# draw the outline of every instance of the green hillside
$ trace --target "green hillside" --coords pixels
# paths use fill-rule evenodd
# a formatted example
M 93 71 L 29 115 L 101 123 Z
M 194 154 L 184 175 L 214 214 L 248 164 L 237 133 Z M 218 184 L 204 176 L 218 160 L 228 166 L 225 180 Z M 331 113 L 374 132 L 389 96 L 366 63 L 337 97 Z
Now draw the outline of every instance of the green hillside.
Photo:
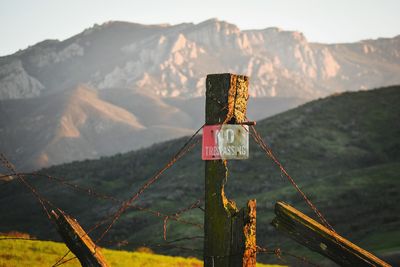
M 400 249 L 400 193 L 400 86 L 342 94 L 311 102 L 300 107 L 259 122 L 256 127 L 292 176 L 325 216 L 336 231 L 362 247 L 390 260 L 397 259 Z M 288 238 L 275 231 L 270 222 L 274 216 L 273 206 L 276 201 L 281 200 L 289 203 L 313 217 L 311 212 L 277 168 L 253 142 L 250 148 L 250 159 L 245 161 L 233 161 L 228 163 L 229 175 L 226 187 L 227 196 L 235 200 L 242 207 L 248 198 L 257 198 L 257 241 L 260 246 L 271 248 L 278 247 L 293 253 L 306 256 L 319 263 L 321 258 L 298 245 Z M 124 199 L 137 192 L 141 185 L 165 164 L 188 138 L 181 138 L 122 155 L 52 167 L 41 172 L 67 178 L 71 182 Z M 102 246 L 116 248 L 115 243 L 127 240 L 122 248 L 131 250 L 140 246 L 153 246 L 156 253 L 201 257 L 202 239 L 184 240 L 173 244 L 187 248 L 184 250 L 170 246 L 153 245 L 181 238 L 202 235 L 202 229 L 169 220 L 167 224 L 167 241 L 163 240 L 163 219 L 145 212 L 129 209 L 120 219 L 107 235 Z M 148 189 L 135 203 L 171 215 L 203 197 L 204 181 L 204 164 L 201 160 L 199 145 L 165 173 L 160 180 Z M 0 232 L 15 230 L 30 233 L 38 237 L 59 240 L 54 228 L 48 221 L 30 193 L 17 182 L 13 181 L 1 184 L 0 211 L 3 215 L 0 224 Z M 33 178 L 29 180 L 54 203 L 79 220 L 86 230 L 116 209 L 117 205 L 109 201 L 96 199 L 77 192 L 45 178 Z M 199 208 L 181 215 L 182 219 L 202 224 L 203 213 Z M 280 262 L 276 257 L 269 255 L 259 255 L 258 259 L 264 262 Z M 99 228 L 92 236 L 97 236 L 102 232 Z M 326 260 L 323 265 L 331 264 Z

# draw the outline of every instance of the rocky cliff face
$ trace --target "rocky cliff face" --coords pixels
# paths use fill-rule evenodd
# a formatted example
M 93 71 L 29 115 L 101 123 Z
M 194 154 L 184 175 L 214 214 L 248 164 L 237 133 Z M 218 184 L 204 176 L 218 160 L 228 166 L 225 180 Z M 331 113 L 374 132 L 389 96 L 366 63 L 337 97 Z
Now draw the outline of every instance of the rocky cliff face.
M 2 65 L 0 69 L 0 99 L 6 99 L 27 98 L 39 96 L 44 87 L 38 80 L 28 74 L 24 68 L 22 64 L 21 60 L 16 59 L 16 60 L 8 62 Z
M 277 28 L 242 31 L 235 26 L 226 22 L 213 19 L 199 24 L 161 25 L 148 26 L 124 22 L 110 22 L 99 26 L 95 26 L 63 42 L 53 41 L 45 41 L 13 55 L 1 58 L 0 63 L 0 99 L 26 98 L 48 94 L 74 87 L 78 83 L 86 83 L 98 89 L 119 87 L 132 88 L 149 91 L 161 97 L 180 97 L 189 98 L 204 95 L 204 78 L 207 73 L 226 72 L 242 73 L 251 76 L 251 88 L 250 92 L 252 96 L 317 98 L 336 92 L 369 88 L 400 83 L 400 35 L 394 38 L 362 41 L 357 43 L 328 45 L 311 43 L 301 33 L 285 31 Z

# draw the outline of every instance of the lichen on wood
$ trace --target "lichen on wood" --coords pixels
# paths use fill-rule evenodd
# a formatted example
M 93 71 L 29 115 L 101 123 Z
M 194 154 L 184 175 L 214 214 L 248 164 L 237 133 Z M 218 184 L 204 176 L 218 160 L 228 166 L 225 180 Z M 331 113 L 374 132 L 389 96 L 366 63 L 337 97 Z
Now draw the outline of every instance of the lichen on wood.
M 251 267 L 256 266 L 256 254 L 257 250 L 256 241 L 256 200 L 249 200 L 247 204 L 247 211 L 244 219 L 245 221 L 243 229 L 245 244 L 245 248 L 243 256 L 243 267 Z
M 89 236 L 83 229 L 80 225 L 76 220 L 69 216 L 59 209 L 51 211 L 51 215 L 57 226 L 57 229 L 64 241 L 68 248 L 76 255 L 82 266 L 99 267 L 107 267 L 109 266 L 101 252 L 100 248 L 96 246 Z
M 227 109 L 228 109 L 227 115 L 223 123 L 240 123 L 245 121 L 246 119 L 247 103 L 249 95 L 248 92 L 248 77 L 240 75 L 231 75 L 230 86 L 228 93 Z
M 204 266 L 215 266 L 228 267 L 238 266 L 255 267 L 255 202 L 245 209 L 238 210 L 233 200 L 229 200 L 225 194 L 224 189 L 228 176 L 227 160 L 212 160 L 205 163 L 205 216 L 204 229 L 205 233 L 204 244 Z M 206 124 L 211 125 L 215 124 L 240 123 L 246 121 L 246 114 L 248 95 L 248 77 L 226 73 L 227 74 L 216 74 L 208 75 L 206 81 Z M 251 207 L 251 216 L 247 216 L 247 211 Z

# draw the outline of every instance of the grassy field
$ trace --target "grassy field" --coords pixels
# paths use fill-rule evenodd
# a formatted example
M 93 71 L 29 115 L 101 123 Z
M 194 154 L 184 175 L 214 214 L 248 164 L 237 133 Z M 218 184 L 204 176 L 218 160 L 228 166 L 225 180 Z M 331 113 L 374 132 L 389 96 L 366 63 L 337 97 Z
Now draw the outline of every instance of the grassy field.
M 69 249 L 64 244 L 50 241 L 28 240 L 0 240 L 0 267 L 29 266 L 31 267 L 36 266 L 51 266 L 59 260 Z M 167 267 L 171 266 L 188 267 L 192 267 L 203 266 L 203 262 L 195 258 L 189 258 L 166 256 L 141 252 L 120 251 L 107 249 L 101 249 L 108 263 L 112 266 L 128 266 L 132 267 L 141 266 L 152 266 Z M 61 265 L 67 267 L 80 266 L 79 261 L 75 259 Z M 278 267 L 278 265 L 273 265 L 257 264 L 258 267 Z M 71 258 L 74 256 L 71 252 L 65 259 Z

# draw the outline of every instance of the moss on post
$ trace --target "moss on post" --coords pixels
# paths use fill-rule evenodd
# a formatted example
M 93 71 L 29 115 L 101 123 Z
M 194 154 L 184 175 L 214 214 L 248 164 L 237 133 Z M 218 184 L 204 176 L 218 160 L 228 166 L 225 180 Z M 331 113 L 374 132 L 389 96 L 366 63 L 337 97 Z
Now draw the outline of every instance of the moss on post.
M 234 201 L 228 199 L 225 195 L 224 186 L 227 181 L 228 172 L 226 160 L 214 160 L 205 162 L 205 216 L 204 229 L 205 233 L 204 250 L 204 266 L 255 266 L 255 253 L 250 252 L 253 248 L 255 252 L 255 201 L 250 204 L 253 216 L 248 215 L 247 209 L 238 210 Z M 206 81 L 206 125 L 229 123 L 240 123 L 245 122 L 248 96 L 248 77 L 226 73 L 227 74 L 216 74 L 208 75 Z M 247 257 L 253 258 L 249 261 Z

